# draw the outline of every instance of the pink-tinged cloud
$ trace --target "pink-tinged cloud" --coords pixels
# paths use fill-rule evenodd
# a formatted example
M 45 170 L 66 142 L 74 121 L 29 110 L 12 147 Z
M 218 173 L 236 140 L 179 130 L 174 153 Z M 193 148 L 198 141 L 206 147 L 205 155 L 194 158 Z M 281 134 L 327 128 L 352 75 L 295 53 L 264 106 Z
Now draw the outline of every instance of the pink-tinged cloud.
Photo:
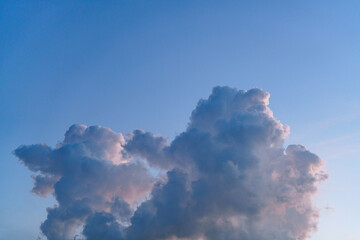
M 82 231 L 83 238 L 90 240 L 94 239 L 153 240 L 167 239 L 208 240 L 271 240 L 304 240 L 316 229 L 318 212 L 312 203 L 312 198 L 317 190 L 317 183 L 327 179 L 321 159 L 301 145 L 291 145 L 285 148 L 284 141 L 290 130 L 276 119 L 268 106 L 270 94 L 259 89 L 239 90 L 227 87 L 215 87 L 208 99 L 200 100 L 191 115 L 187 129 L 170 142 L 164 137 L 140 130 L 136 130 L 126 138 L 121 134 L 104 127 L 94 126 L 72 125 L 65 135 L 65 139 L 54 148 L 41 144 L 20 147 L 15 150 L 15 154 L 31 171 L 35 172 L 33 192 L 41 196 L 52 193 L 59 204 L 48 210 L 48 216 L 41 226 L 41 230 L 49 240 L 60 240 L 73 239 L 76 232 Z M 152 169 L 158 169 L 167 175 L 159 178 L 154 177 Z

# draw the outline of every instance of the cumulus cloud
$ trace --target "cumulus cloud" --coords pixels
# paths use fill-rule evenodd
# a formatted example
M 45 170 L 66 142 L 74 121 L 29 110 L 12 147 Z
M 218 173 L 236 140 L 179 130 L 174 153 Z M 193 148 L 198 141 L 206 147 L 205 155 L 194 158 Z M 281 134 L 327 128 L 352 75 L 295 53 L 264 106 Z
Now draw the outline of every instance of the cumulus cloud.
M 301 145 L 290 145 L 284 148 L 284 141 L 289 133 L 289 128 L 276 119 L 268 106 L 270 94 L 259 89 L 239 90 L 227 87 L 215 87 L 208 99 L 201 99 L 191 114 L 187 129 L 170 142 L 162 136 L 140 130 L 136 130 L 126 137 L 107 128 L 96 126 L 72 125 L 65 135 L 65 139 L 54 148 L 41 144 L 21 146 L 13 152 L 35 175 L 33 192 L 41 196 L 52 193 L 59 204 L 48 209 L 48 216 L 41 226 L 41 230 L 49 240 L 72 239 L 81 230 L 83 239 L 158 240 L 162 239 L 245 240 L 302 240 L 307 238 L 312 231 L 316 230 L 318 212 L 312 203 L 312 198 L 317 190 L 317 183 L 327 179 L 321 159 Z M 166 177 L 153 174 L 155 168 L 166 173 Z
M 41 224 L 41 229 L 48 239 L 72 239 L 77 229 L 82 226 L 89 217 L 98 212 L 110 213 L 117 217 L 124 224 L 129 221 L 132 214 L 132 209 L 138 205 L 150 191 L 155 180 L 152 176 L 144 162 L 136 161 L 129 162 L 129 159 L 124 158 L 121 152 L 125 143 L 123 136 L 107 128 L 97 126 L 87 127 L 83 125 L 72 125 L 66 133 L 64 141 L 60 142 L 54 149 L 44 144 L 39 144 L 27 146 L 21 146 L 14 151 L 15 155 L 31 170 L 38 174 L 33 177 L 35 181 L 33 192 L 42 196 L 52 192 L 58 203 L 55 207 L 48 209 L 48 218 Z

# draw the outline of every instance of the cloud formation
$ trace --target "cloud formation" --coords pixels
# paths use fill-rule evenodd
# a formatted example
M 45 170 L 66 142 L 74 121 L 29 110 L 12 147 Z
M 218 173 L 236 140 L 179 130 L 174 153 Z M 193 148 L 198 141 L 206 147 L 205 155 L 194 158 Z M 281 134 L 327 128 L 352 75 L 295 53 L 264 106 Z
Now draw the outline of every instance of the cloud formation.
M 107 128 L 96 126 L 72 125 L 65 135 L 65 139 L 54 148 L 41 144 L 19 147 L 13 152 L 31 171 L 35 172 L 33 192 L 41 196 L 53 194 L 59 204 L 48 210 L 48 216 L 41 226 L 41 230 L 49 240 L 62 240 L 73 239 L 76 233 L 80 231 L 83 239 L 156 240 L 166 239 L 213 240 L 274 240 L 304 240 L 316 229 L 318 212 L 312 203 L 312 198 L 317 189 L 317 183 L 327 178 L 321 159 L 301 145 L 290 145 L 284 149 L 284 141 L 289 133 L 289 128 L 276 120 L 268 106 L 270 94 L 259 89 L 239 90 L 227 87 L 215 87 L 209 98 L 200 100 L 191 115 L 187 129 L 170 142 L 164 137 L 137 129 L 126 137 Z M 154 170 L 160 171 L 165 174 L 154 174 Z

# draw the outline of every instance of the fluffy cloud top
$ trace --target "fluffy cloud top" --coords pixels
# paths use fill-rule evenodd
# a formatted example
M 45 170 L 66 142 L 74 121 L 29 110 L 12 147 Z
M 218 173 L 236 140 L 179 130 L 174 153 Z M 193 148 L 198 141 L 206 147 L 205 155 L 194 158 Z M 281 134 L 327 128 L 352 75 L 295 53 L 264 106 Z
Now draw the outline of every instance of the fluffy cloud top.
M 136 129 L 126 140 L 122 135 L 107 128 L 96 126 L 72 125 L 65 135 L 65 139 L 54 148 L 41 144 L 19 147 L 13 152 L 31 171 L 35 172 L 33 193 L 43 196 L 52 193 L 59 204 L 48 210 L 48 216 L 41 226 L 41 230 L 49 240 L 62 240 L 73 239 L 76 232 L 82 231 L 82 238 L 87 239 L 152 240 L 171 239 L 236 240 L 304 240 L 316 227 L 318 213 L 312 202 L 312 198 L 317 189 L 317 183 L 327 178 L 321 159 L 301 145 L 291 145 L 284 149 L 284 140 L 289 132 L 289 128 L 278 121 L 268 107 L 269 93 L 256 88 L 247 91 L 224 87 L 215 87 L 208 99 L 201 100 L 191 115 L 187 129 L 170 142 L 164 137 Z M 153 169 L 166 173 L 163 177 L 154 176 Z

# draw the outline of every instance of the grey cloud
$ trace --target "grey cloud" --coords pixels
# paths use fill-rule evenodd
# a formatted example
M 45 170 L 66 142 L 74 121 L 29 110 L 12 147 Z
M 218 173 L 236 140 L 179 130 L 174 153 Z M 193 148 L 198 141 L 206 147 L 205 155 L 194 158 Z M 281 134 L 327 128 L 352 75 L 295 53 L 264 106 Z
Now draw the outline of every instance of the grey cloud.
M 33 192 L 42 196 L 52 192 L 59 204 L 49 209 L 47 218 L 41 226 L 42 231 L 48 239 L 63 240 L 72 239 L 77 229 L 85 224 L 86 219 L 91 215 L 98 212 L 114 210 L 120 219 L 128 221 L 133 210 L 148 193 L 153 185 L 154 179 L 144 163 L 134 161 L 130 162 L 124 160 L 122 153 L 124 141 L 121 135 L 113 132 L 109 129 L 98 126 L 88 127 L 81 125 L 73 125 L 67 132 L 63 141 L 54 149 L 42 144 L 26 146 L 21 146 L 14 151 L 15 155 L 31 170 L 38 174 L 34 176 L 35 183 Z
M 88 217 L 86 224 L 83 231 L 84 236 L 89 240 L 97 240 L 101 239 L 106 240 L 122 240 L 123 238 L 122 233 L 122 229 L 121 225 L 117 222 L 115 217 L 109 213 L 103 212 L 98 212 Z
M 166 152 L 164 150 L 168 144 L 167 140 L 161 136 L 156 136 L 149 132 L 145 132 L 141 130 L 135 130 L 131 136 L 131 139 L 126 143 L 125 147 L 125 154 L 127 153 L 132 155 L 137 156 L 148 159 L 149 164 L 155 167 L 168 169 L 172 164 L 166 156 Z
M 304 240 L 317 226 L 318 213 L 312 202 L 312 198 L 317 189 L 317 184 L 327 178 L 321 159 L 301 145 L 290 145 L 284 149 L 284 141 L 289 132 L 289 128 L 276 119 L 268 106 L 270 94 L 259 89 L 239 90 L 227 87 L 215 87 L 208 99 L 200 100 L 192 114 L 186 130 L 169 143 L 164 137 L 136 129 L 127 139 L 107 128 L 73 125 L 66 134 L 65 139 L 54 149 L 44 145 L 21 146 L 14 152 L 30 170 L 36 172 L 34 192 L 43 195 L 52 191 L 60 205 L 48 210 L 48 218 L 40 228 L 49 239 L 65 239 L 72 237 L 76 229 L 83 227 L 83 234 L 86 239 L 115 239 L 134 240 L 138 239 L 157 240 L 163 239 L 252 240 Z M 165 179 L 153 179 L 149 165 L 167 172 Z
M 165 156 L 169 162 L 174 162 L 175 169 L 168 172 L 168 182 L 161 186 L 153 189 L 151 199 L 138 208 L 131 220 L 131 226 L 126 230 L 128 239 L 169 239 L 175 237 L 180 238 L 197 239 L 202 237 L 208 239 L 250 239 L 254 240 L 282 239 L 286 240 L 297 239 L 304 239 L 316 228 L 317 212 L 311 202 L 312 195 L 316 190 L 316 183 L 327 178 L 322 168 L 322 160 L 300 145 L 290 145 L 284 153 L 283 143 L 290 130 L 278 121 L 268 107 L 269 94 L 259 89 L 254 89 L 247 91 L 238 91 L 236 89 L 216 87 L 208 99 L 199 101 L 197 107 L 193 112 L 187 130 L 178 136 L 159 154 L 159 150 L 146 152 L 156 152 L 156 155 L 147 157 Z M 139 145 L 138 151 L 143 151 Z
M 59 177 L 52 175 L 46 175 L 40 174 L 38 175 L 34 175 L 32 176 L 34 180 L 34 186 L 32 190 L 32 192 L 36 194 L 44 197 L 50 193 L 53 193 L 54 189 L 54 185 L 59 179 Z

